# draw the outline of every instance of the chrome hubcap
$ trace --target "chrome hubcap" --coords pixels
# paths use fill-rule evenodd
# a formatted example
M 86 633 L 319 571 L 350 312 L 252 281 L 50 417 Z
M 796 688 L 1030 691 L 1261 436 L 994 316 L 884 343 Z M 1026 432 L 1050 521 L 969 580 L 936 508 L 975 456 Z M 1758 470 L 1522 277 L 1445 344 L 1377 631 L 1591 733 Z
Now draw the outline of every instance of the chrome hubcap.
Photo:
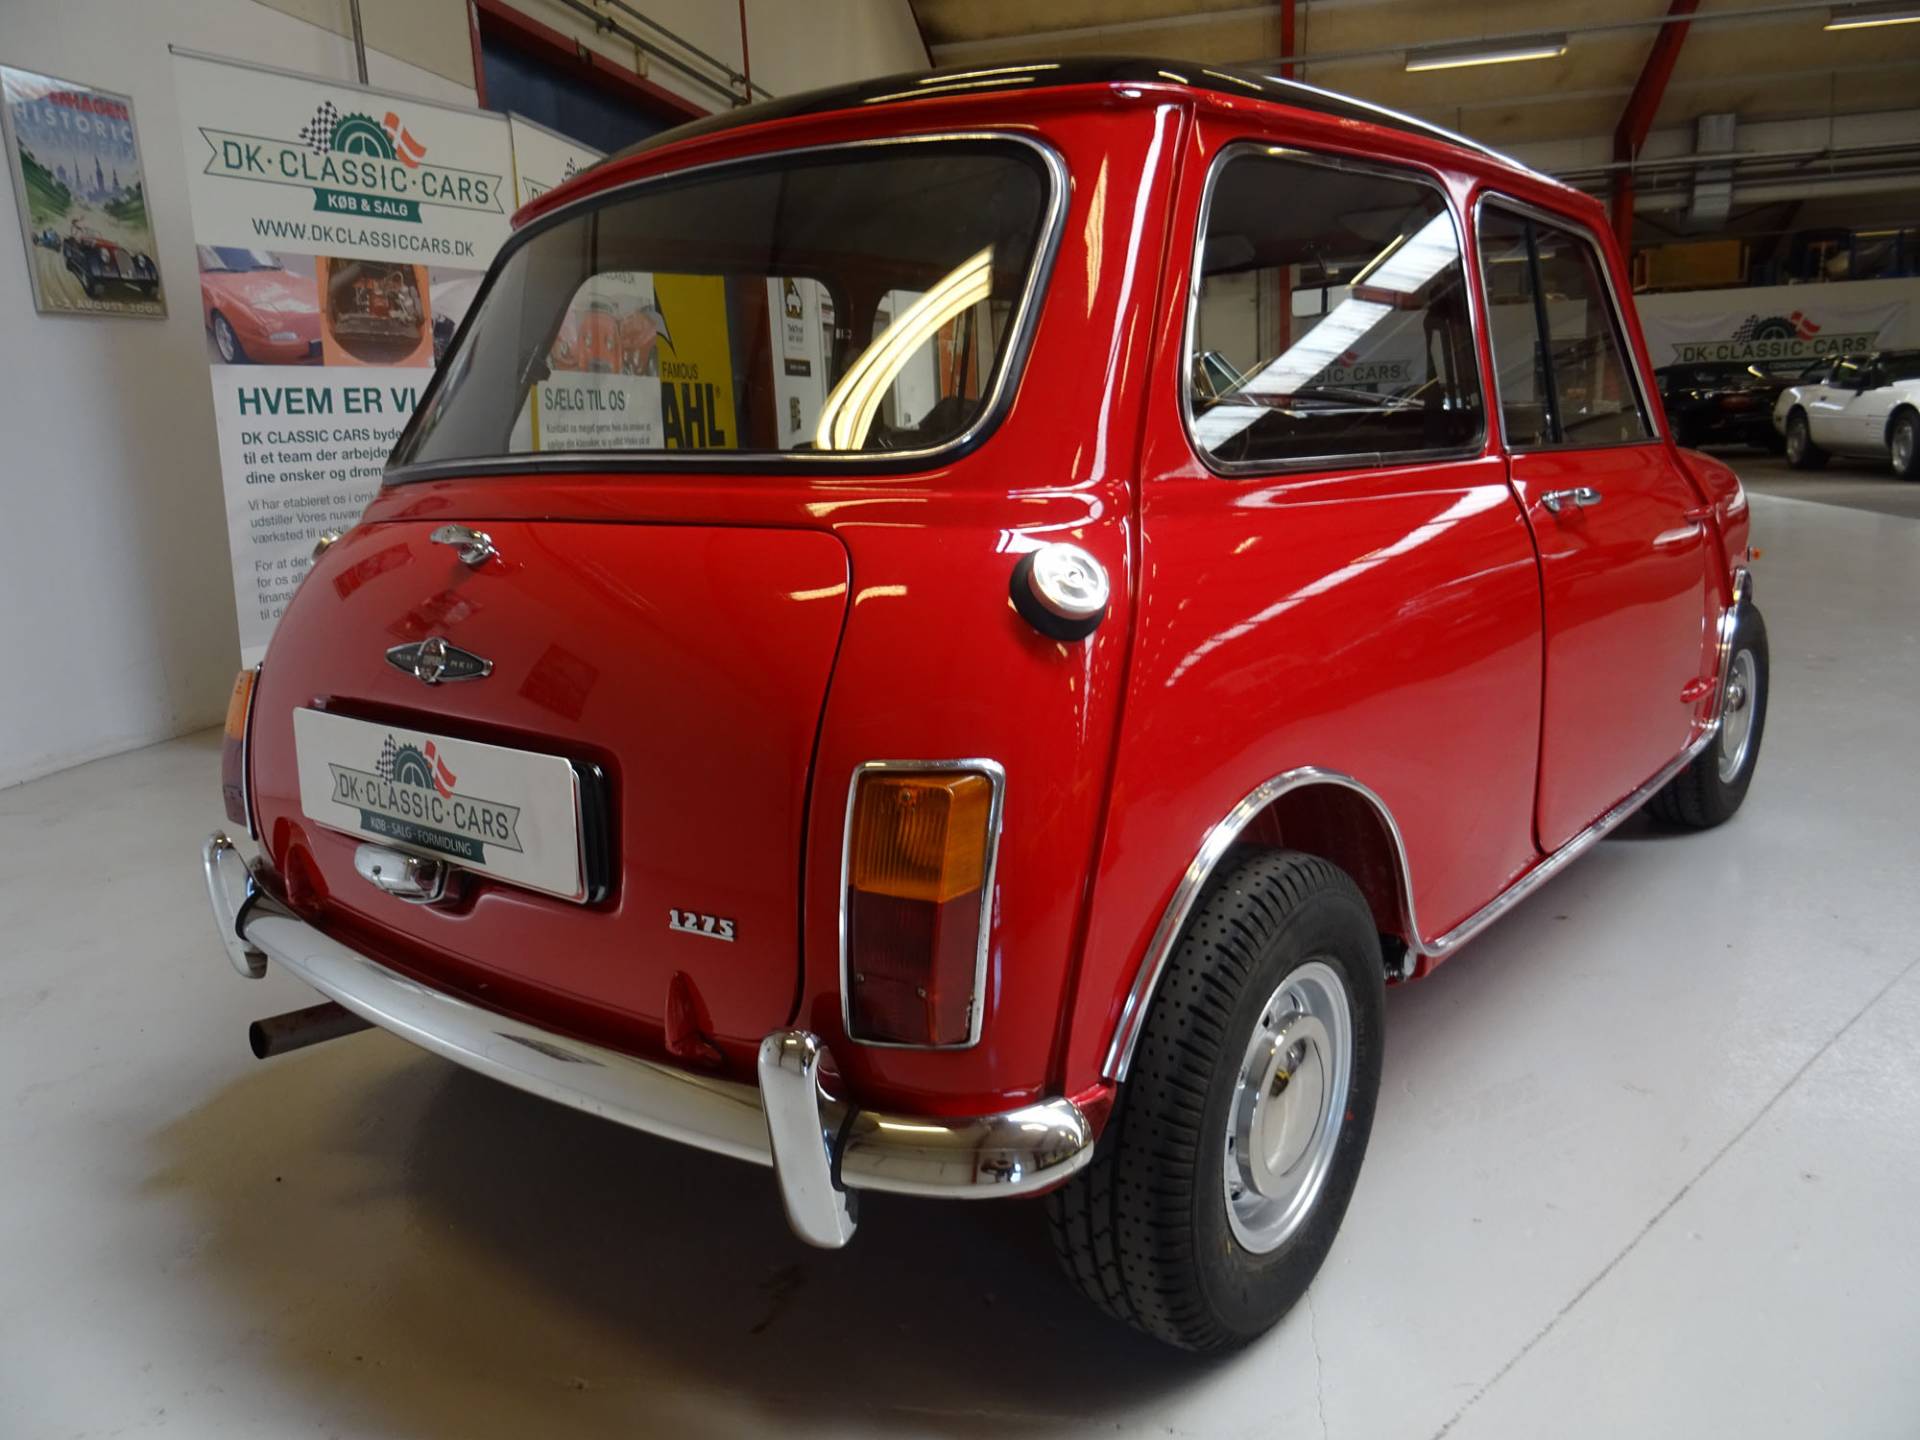
M 1264 1004 L 1239 1069 L 1225 1136 L 1223 1173 L 1227 1214 L 1235 1239 L 1250 1252 L 1267 1253 L 1283 1245 L 1310 1213 L 1328 1174 L 1344 1118 L 1351 1075 L 1353 1032 L 1351 1007 L 1338 974 L 1323 961 L 1310 961 L 1289 975 Z
M 1798 459 L 1804 453 L 1807 437 L 1804 422 L 1796 418 L 1789 426 L 1787 437 L 1788 447 L 1791 458 Z
M 1721 718 L 1718 770 L 1722 782 L 1730 782 L 1740 773 L 1746 762 L 1751 741 L 1756 694 L 1756 670 L 1751 651 L 1742 649 L 1734 655 L 1729 667 Z
M 1914 427 L 1911 421 L 1903 421 L 1895 430 L 1892 443 L 1892 460 L 1895 468 L 1904 474 L 1910 467 L 1913 456 L 1915 440 Z

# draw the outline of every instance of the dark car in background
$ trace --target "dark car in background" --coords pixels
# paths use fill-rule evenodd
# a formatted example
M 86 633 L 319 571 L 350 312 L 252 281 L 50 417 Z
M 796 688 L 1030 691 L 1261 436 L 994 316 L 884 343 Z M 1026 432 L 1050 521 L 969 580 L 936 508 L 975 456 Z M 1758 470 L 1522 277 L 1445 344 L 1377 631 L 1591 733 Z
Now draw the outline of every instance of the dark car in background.
M 129 286 L 150 299 L 158 291 L 159 277 L 154 261 L 146 253 L 133 251 L 98 235 L 77 223 L 61 243 L 63 260 L 89 298 L 98 297 L 111 283 Z
M 1706 362 L 1666 366 L 1655 371 L 1658 388 L 1678 443 L 1690 447 L 1743 444 L 1778 452 L 1782 442 L 1770 419 L 1775 400 L 1804 364 L 1794 361 L 1790 368 L 1775 369 L 1761 362 Z

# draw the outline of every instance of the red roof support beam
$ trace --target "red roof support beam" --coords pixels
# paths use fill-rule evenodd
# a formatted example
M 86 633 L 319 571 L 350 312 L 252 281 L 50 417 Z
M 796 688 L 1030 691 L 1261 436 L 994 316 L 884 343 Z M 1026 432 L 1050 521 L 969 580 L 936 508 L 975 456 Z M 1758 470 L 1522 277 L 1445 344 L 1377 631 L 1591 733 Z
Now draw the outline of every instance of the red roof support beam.
M 1279 0 L 1280 12 L 1280 46 L 1282 56 L 1292 57 L 1295 53 L 1296 37 L 1296 0 Z M 1281 67 L 1281 78 L 1289 80 L 1297 78 L 1297 66 L 1289 58 Z
M 1690 27 L 1688 20 L 1671 18 L 1691 15 L 1698 9 L 1699 0 L 1669 0 L 1669 22 L 1661 25 L 1617 126 L 1614 141 L 1615 163 L 1633 162 L 1648 137 Z M 1610 200 L 1611 223 L 1623 250 L 1631 249 L 1635 198 L 1632 172 L 1625 169 L 1615 172 Z

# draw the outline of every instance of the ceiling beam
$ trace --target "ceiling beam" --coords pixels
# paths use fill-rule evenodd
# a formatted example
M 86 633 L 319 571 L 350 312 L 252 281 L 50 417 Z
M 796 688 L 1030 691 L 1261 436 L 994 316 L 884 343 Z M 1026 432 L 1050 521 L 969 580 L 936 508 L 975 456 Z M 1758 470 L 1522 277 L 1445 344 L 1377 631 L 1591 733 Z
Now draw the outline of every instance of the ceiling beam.
M 1614 162 L 1630 165 L 1644 145 L 1665 94 L 1689 30 L 1691 17 L 1697 9 L 1699 0 L 1670 0 L 1666 22 L 1658 31 L 1617 125 L 1614 138 Z M 1635 205 L 1632 169 L 1620 169 L 1613 180 L 1610 203 L 1612 224 L 1622 250 L 1630 249 Z

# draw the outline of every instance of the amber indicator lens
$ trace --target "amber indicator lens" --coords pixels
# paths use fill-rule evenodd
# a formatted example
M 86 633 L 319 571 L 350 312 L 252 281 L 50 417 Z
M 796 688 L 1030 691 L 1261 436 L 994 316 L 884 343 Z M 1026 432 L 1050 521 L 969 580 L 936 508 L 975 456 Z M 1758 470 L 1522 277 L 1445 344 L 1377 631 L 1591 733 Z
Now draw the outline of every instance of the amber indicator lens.
M 229 820 L 236 824 L 245 825 L 249 822 L 245 794 L 244 749 L 251 703 L 258 672 L 254 667 L 239 671 L 230 695 L 225 719 L 221 763 L 221 785 L 225 811 Z
M 979 771 L 936 770 L 863 775 L 853 805 L 847 901 L 850 1033 L 854 1039 L 922 1046 L 963 1045 L 970 1039 L 985 887 L 990 858 L 994 784 Z
M 249 668 L 238 672 L 231 691 L 224 724 L 225 737 L 229 740 L 239 741 L 244 739 L 248 712 L 254 685 L 258 674 L 257 670 Z

